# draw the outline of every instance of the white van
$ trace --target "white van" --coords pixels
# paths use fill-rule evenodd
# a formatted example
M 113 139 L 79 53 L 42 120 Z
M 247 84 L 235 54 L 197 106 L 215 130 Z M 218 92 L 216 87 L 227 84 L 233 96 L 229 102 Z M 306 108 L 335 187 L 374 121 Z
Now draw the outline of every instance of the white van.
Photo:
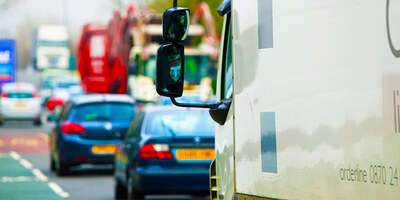
M 314 0 L 297 1 L 251 0 L 245 1 L 225 0 L 218 10 L 224 17 L 224 27 L 218 73 L 217 94 L 217 103 L 212 105 L 175 104 L 182 106 L 209 107 L 211 116 L 216 120 L 216 158 L 211 167 L 211 199 L 400 199 L 400 9 L 400 0 L 368 1 L 349 0 L 345 1 L 329 0 L 322 1 Z M 172 98 L 179 96 L 180 81 L 171 81 L 162 69 L 172 70 L 160 63 L 158 92 Z

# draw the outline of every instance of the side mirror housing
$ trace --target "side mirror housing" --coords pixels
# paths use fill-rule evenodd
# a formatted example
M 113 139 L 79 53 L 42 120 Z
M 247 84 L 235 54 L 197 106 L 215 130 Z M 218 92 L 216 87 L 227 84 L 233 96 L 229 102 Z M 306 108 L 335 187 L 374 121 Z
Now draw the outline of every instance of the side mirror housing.
M 168 42 L 177 43 L 181 41 L 185 40 L 188 34 L 188 30 L 190 22 L 189 17 L 190 14 L 189 9 L 186 8 L 174 7 L 166 10 L 163 15 L 163 39 Z
M 156 82 L 156 90 L 158 94 L 162 96 L 173 97 L 178 97 L 182 96 L 183 91 L 184 75 L 184 46 L 179 44 L 169 44 L 160 46 L 157 52 L 157 59 Z
M 129 75 L 138 75 L 138 66 L 136 65 L 130 65 L 129 68 Z
M 56 119 L 56 117 L 54 113 L 52 113 L 47 116 L 47 121 L 50 122 L 54 122 Z

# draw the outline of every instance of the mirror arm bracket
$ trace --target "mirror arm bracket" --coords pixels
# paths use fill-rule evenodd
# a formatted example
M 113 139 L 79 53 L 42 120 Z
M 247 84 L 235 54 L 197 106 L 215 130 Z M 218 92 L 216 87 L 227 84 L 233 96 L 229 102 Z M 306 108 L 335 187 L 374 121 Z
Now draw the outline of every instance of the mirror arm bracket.
M 221 102 L 223 101 L 215 103 L 211 104 L 200 104 L 184 103 L 180 103 L 176 101 L 174 97 L 170 97 L 171 100 L 174 105 L 181 107 L 186 107 L 203 108 L 215 109 L 224 102 Z
M 174 97 L 170 97 L 171 100 L 174 105 L 182 107 L 186 107 L 203 108 L 207 108 L 211 109 L 209 111 L 210 115 L 214 121 L 221 125 L 224 125 L 232 102 L 232 99 L 225 99 L 216 103 L 212 104 L 199 104 L 181 103 L 177 102 Z

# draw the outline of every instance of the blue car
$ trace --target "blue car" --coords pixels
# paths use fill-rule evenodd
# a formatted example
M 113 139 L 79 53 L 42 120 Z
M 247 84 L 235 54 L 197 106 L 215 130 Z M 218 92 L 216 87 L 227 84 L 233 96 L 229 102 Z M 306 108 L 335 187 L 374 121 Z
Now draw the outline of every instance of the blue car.
M 64 105 L 56 121 L 56 125 L 50 134 L 50 167 L 52 171 L 56 171 L 58 175 L 64 175 L 68 174 L 70 167 L 82 164 L 113 164 L 115 151 L 120 143 L 137 111 L 133 99 L 126 95 L 105 94 L 99 95 L 87 95 L 76 97 L 72 99 Z
M 184 108 L 180 108 L 172 106 L 149 107 L 135 116 L 125 138 L 122 142 L 117 151 L 115 157 L 115 169 L 114 173 L 115 183 L 115 199 L 142 199 L 147 194 L 162 194 L 166 193 L 179 194 L 209 194 L 209 166 L 212 160 L 215 156 L 214 143 L 214 123 L 210 117 L 208 111 L 203 109 Z

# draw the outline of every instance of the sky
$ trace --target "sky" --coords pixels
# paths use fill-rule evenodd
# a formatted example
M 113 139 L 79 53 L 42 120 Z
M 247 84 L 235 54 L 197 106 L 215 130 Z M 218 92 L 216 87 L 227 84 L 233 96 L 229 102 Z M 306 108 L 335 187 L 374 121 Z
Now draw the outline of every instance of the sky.
M 144 0 L 0 0 L 0 38 L 15 38 L 17 41 L 19 57 L 19 61 L 22 67 L 27 64 L 29 57 L 30 46 L 32 42 L 32 32 L 38 25 L 51 24 L 59 25 L 62 24 L 67 24 L 69 31 L 71 40 L 70 45 L 72 52 L 76 49 L 76 44 L 81 32 L 82 27 L 87 23 L 92 22 L 97 22 L 105 24 L 111 19 L 113 11 L 120 7 L 123 11 L 129 3 L 133 1 L 138 1 L 143 4 Z M 8 2 L 11 3 L 7 6 L 1 6 Z
M 111 18 L 114 7 L 114 0 L 14 0 L 15 2 L 11 7 L 4 10 L 0 10 L 0 17 L 4 19 L 0 21 L 0 36 L 7 37 L 16 37 L 19 26 L 24 26 L 26 23 L 31 24 L 39 24 L 43 23 L 50 24 L 63 24 L 67 23 L 71 34 L 74 35 L 79 34 L 80 30 L 83 26 L 85 24 L 89 22 L 98 22 L 105 23 Z M 0 0 L 0 2 L 5 0 Z

